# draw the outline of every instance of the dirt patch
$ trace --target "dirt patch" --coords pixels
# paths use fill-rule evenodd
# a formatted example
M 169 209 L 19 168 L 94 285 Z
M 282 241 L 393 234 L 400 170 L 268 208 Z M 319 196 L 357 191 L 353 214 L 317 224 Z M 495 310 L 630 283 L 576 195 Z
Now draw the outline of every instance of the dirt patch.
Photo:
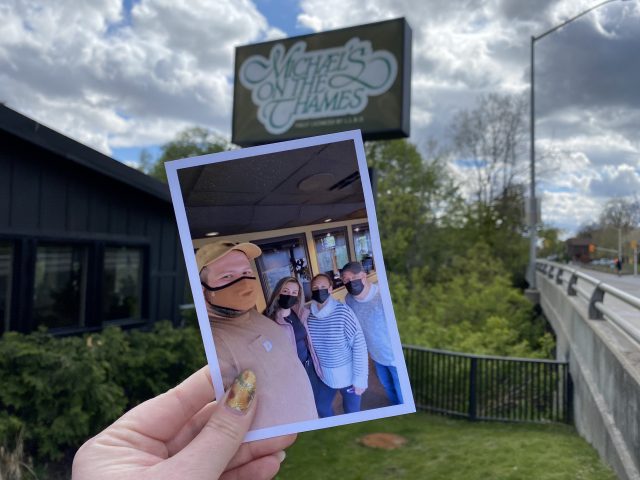
M 364 436 L 358 439 L 358 442 L 364 446 L 371 448 L 387 450 L 394 450 L 403 447 L 408 441 L 406 438 L 399 435 L 387 433 L 372 433 Z

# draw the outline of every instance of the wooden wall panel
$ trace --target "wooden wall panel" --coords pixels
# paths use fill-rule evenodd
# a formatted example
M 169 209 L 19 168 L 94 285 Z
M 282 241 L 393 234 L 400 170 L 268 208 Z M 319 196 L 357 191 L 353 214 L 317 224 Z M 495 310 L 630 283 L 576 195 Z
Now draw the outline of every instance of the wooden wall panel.
M 11 214 L 11 207 L 12 201 L 11 197 L 12 193 L 12 187 L 11 183 L 12 177 L 12 161 L 7 155 L 0 153 L 0 228 L 5 228 L 9 227 Z
M 90 196 L 89 189 L 84 183 L 80 181 L 74 176 L 69 179 L 68 193 L 67 196 L 68 200 L 67 207 L 67 229 L 73 232 L 84 232 L 89 231 L 89 206 Z
M 40 200 L 39 229 L 47 231 L 54 230 L 58 230 L 66 225 L 67 207 L 68 200 L 67 195 L 67 179 L 62 172 L 51 169 L 43 169 L 41 182 L 41 196 Z
M 34 230 L 38 227 L 39 221 L 40 171 L 36 164 L 24 162 L 25 161 L 14 161 L 11 179 L 12 185 L 11 189 L 12 193 L 10 219 L 10 226 L 17 229 Z

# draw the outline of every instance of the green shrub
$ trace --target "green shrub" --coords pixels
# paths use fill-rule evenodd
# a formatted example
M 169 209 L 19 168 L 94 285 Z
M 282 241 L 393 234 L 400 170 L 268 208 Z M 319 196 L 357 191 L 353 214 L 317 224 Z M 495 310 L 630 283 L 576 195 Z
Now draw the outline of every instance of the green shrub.
M 20 433 L 24 436 L 25 450 L 39 460 L 57 460 L 76 449 L 88 438 L 94 435 L 118 417 L 128 408 L 171 388 L 206 363 L 199 331 L 193 327 L 174 329 L 169 322 L 160 322 L 149 332 L 125 332 L 113 326 L 100 333 L 78 337 L 56 338 L 42 332 L 25 335 L 13 332 L 6 333 L 0 341 L 0 444 L 11 450 Z
M 134 406 L 169 389 L 206 364 L 202 340 L 198 329 L 191 327 L 174 329 L 168 321 L 155 324 L 151 332 L 132 331 L 126 335 L 128 340 L 125 352 L 107 352 L 110 363 L 116 371 L 116 380 L 123 388 L 128 399 L 128 407 Z M 119 332 L 105 330 L 100 339 L 106 345 L 110 344 L 109 339 Z
M 501 261 L 493 257 L 486 244 L 478 243 L 466 252 L 452 258 L 448 268 L 440 272 L 439 282 L 431 285 L 424 280 L 430 272 L 414 269 L 409 278 L 390 273 L 390 284 L 398 325 L 403 343 L 471 353 L 507 356 L 548 358 L 554 345 L 552 336 L 545 332 L 545 319 L 536 314 L 534 307 L 523 295 L 520 290 L 512 286 L 508 273 Z
M 27 450 L 39 456 L 55 459 L 61 458 L 65 448 L 93 434 L 120 415 L 127 403 L 122 388 L 111 380 L 109 363 L 98 360 L 83 338 L 73 337 L 58 339 L 41 332 L 25 335 L 9 332 L 0 340 L 0 409 L 5 413 L 0 419 L 0 432 L 15 437 L 17 428 L 23 428 Z M 2 443 L 6 444 L 11 441 L 5 437 Z

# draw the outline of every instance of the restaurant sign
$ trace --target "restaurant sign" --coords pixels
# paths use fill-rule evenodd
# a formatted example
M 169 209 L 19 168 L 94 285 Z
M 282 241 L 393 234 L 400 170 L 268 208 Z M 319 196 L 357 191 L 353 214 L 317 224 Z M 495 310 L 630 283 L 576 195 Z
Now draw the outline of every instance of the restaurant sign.
M 246 146 L 345 130 L 360 128 L 366 140 L 409 136 L 410 65 L 410 29 L 404 19 L 389 21 L 243 47 L 236 49 L 236 66 L 234 90 L 233 143 Z

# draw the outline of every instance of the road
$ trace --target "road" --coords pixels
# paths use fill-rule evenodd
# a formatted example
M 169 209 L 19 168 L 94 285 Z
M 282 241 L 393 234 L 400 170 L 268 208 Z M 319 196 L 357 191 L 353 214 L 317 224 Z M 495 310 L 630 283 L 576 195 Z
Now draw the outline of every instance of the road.
M 613 273 L 606 273 L 586 268 L 579 267 L 578 269 L 591 276 L 607 283 L 619 289 L 638 297 L 640 297 L 640 276 L 624 275 L 619 276 Z
M 627 293 L 635 297 L 640 298 L 640 276 L 626 275 L 618 276 L 615 274 L 611 274 L 586 268 L 576 267 L 581 271 L 588 275 Z M 628 322 L 629 327 L 633 328 L 640 336 L 640 310 L 624 302 L 613 297 L 609 294 L 605 294 L 604 299 L 604 305 L 611 308 Z M 593 288 L 589 286 L 588 291 L 592 292 Z

